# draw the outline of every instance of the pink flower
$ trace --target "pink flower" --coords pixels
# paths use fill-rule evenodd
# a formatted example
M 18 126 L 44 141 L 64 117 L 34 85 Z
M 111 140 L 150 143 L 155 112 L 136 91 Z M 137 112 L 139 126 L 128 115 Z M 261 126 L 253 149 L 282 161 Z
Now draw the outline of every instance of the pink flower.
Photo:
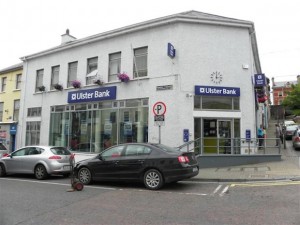
M 124 73 L 120 73 L 119 72 L 118 77 L 121 82 L 127 82 L 131 79 L 129 77 L 126 73 L 122 72 Z

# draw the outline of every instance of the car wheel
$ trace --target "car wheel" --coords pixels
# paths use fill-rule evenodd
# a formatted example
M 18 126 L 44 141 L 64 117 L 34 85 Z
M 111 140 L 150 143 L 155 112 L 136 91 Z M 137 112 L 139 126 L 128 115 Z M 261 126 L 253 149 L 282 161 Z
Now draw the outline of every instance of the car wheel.
M 158 170 L 154 169 L 149 169 L 151 170 L 146 171 L 144 175 L 144 184 L 147 189 L 154 190 L 160 189 L 163 185 L 164 183 L 163 178 L 161 174 Z
M 3 164 L 0 164 L 0 177 L 2 177 L 6 175 L 6 172 Z
M 34 174 L 36 178 L 36 179 L 41 180 L 46 179 L 48 176 L 47 170 L 46 170 L 45 166 L 44 166 L 40 164 L 38 165 L 37 165 L 35 169 Z
M 83 168 L 79 169 L 77 176 L 79 181 L 85 185 L 87 185 L 91 183 L 92 181 L 92 177 L 91 173 L 89 169 L 85 167 L 81 167 Z

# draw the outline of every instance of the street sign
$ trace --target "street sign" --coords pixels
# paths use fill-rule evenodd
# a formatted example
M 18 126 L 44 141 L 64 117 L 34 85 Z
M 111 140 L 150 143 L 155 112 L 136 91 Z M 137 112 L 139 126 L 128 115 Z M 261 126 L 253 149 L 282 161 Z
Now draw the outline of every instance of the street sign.
M 166 112 L 166 107 L 165 103 L 161 102 L 156 102 L 153 107 L 153 111 L 154 115 L 160 116 L 158 115 L 164 115 Z
M 165 119 L 164 115 L 155 115 L 154 118 L 155 123 L 156 122 L 160 121 L 164 121 L 164 117 Z

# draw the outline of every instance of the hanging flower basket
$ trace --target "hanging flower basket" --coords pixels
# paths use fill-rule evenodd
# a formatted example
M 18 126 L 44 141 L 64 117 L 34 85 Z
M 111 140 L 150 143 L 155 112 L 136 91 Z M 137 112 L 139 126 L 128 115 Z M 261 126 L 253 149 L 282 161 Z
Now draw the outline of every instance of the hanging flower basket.
M 75 88 L 80 88 L 81 86 L 81 82 L 77 80 L 75 80 L 71 82 L 72 86 Z
M 45 91 L 45 86 L 41 85 L 43 86 L 39 86 L 38 89 L 38 90 L 42 92 Z
M 62 85 L 57 83 L 57 85 L 56 83 L 53 87 L 57 90 L 62 91 L 63 90 L 63 86 Z
M 119 80 L 122 82 L 123 82 L 127 83 L 130 79 L 128 75 L 127 74 L 123 72 L 124 73 L 121 73 L 117 75 Z
M 94 83 L 99 85 L 100 86 L 104 84 L 104 82 L 103 82 L 99 79 L 98 79 L 94 81 Z
M 262 96 L 264 97 L 258 98 L 258 102 L 260 103 L 263 103 L 268 99 L 267 96 Z

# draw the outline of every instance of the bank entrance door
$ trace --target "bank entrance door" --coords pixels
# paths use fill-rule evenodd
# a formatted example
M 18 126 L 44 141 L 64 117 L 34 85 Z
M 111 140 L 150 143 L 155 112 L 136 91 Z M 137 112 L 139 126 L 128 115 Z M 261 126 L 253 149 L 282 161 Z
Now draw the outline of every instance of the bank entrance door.
M 203 153 L 206 154 L 231 154 L 231 148 L 232 128 L 233 130 L 232 124 L 232 120 L 218 119 L 203 119 Z
M 232 127 L 231 124 L 231 120 L 218 120 L 218 153 L 221 154 L 231 154 L 231 145 L 232 147 L 231 140 L 231 131 Z

